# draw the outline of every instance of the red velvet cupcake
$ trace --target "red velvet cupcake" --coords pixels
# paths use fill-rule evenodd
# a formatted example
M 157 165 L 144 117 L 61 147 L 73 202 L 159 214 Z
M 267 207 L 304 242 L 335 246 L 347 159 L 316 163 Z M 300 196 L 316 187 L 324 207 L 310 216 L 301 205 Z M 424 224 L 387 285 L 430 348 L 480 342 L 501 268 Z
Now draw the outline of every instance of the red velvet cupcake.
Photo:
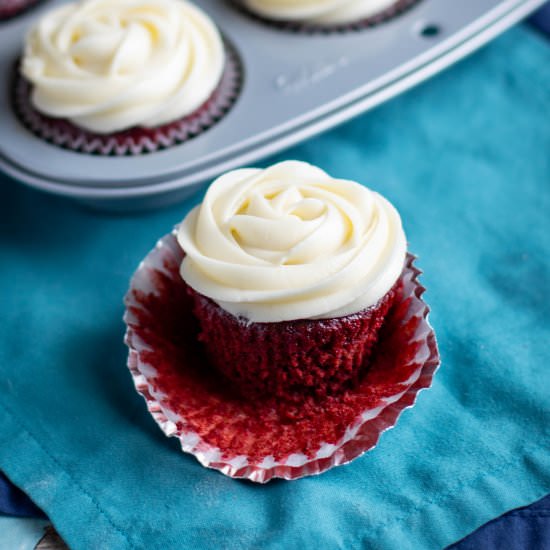
M 0 0 L 0 21 L 6 20 L 11 18 L 15 16 L 36 4 L 39 0 Z
M 38 136 L 60 146 L 79 152 L 114 155 L 153 152 L 185 141 L 201 133 L 217 122 L 230 108 L 238 93 L 240 85 L 240 65 L 235 52 L 224 44 L 215 24 L 199 9 L 185 0 L 84 0 L 76 3 L 64 4 L 45 14 L 27 36 L 20 72 L 14 87 L 14 104 L 22 122 Z
M 355 182 L 334 179 L 321 170 L 306 163 L 291 161 L 275 165 L 265 170 L 250 169 L 236 170 L 218 178 L 210 187 L 203 202 L 188 215 L 179 228 L 178 240 L 186 255 L 181 266 L 181 274 L 194 301 L 194 313 L 201 327 L 200 339 L 204 344 L 211 362 L 246 397 L 268 396 L 290 401 L 298 401 L 306 396 L 324 397 L 354 386 L 368 369 L 370 355 L 385 317 L 391 307 L 405 262 L 406 242 L 399 215 L 386 199 Z
M 301 0 L 290 2 L 283 0 L 234 0 L 246 11 L 263 22 L 287 31 L 302 33 L 322 33 L 356 31 L 375 26 L 391 19 L 406 11 L 420 0 L 318 0 Z
M 353 315 L 330 319 L 285 321 L 277 323 L 249 323 L 243 318 L 238 318 L 226 312 L 211 300 L 190 289 L 194 304 L 193 312 L 200 321 L 202 329 L 198 339 L 205 343 L 210 362 L 222 373 L 236 384 L 242 394 L 253 397 L 265 395 L 290 400 L 301 400 L 305 394 L 320 397 L 337 394 L 344 389 L 355 385 L 364 371 L 386 314 L 392 304 L 395 292 L 391 290 L 375 305 Z

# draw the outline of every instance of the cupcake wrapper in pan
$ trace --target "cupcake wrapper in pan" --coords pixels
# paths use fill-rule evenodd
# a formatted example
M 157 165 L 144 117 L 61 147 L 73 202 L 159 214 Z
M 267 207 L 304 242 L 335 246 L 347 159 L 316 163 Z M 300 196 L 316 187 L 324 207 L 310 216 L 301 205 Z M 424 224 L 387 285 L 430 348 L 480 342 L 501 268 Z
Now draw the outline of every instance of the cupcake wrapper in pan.
M 196 328 L 185 286 L 178 273 L 183 254 L 174 235 L 170 234 L 161 239 L 140 265 L 133 277 L 125 301 L 126 342 L 129 348 L 128 364 L 137 390 L 144 398 L 150 412 L 166 435 L 178 437 L 183 451 L 194 455 L 203 466 L 218 470 L 228 476 L 263 483 L 273 478 L 294 479 L 323 472 L 335 466 L 347 463 L 375 446 L 382 432 L 395 425 L 400 412 L 414 404 L 419 391 L 430 386 L 440 361 L 434 332 L 427 320 L 429 309 L 421 297 L 425 289 L 417 280 L 420 271 L 413 265 L 414 256 L 409 255 L 402 277 L 401 291 L 382 329 L 369 371 L 358 387 L 321 403 L 309 402 L 300 407 L 279 405 L 263 401 L 249 402 L 232 394 L 226 382 L 207 364 L 204 353 L 196 339 Z
M 38 137 L 60 147 L 77 152 L 90 154 L 118 156 L 150 153 L 183 143 L 197 136 L 212 127 L 228 113 L 240 93 L 242 78 L 242 69 L 240 60 L 234 48 L 225 42 L 226 60 L 225 69 L 218 87 L 204 105 L 191 115 L 157 128 L 142 128 L 138 127 L 107 135 L 95 134 L 79 128 L 67 120 L 48 117 L 36 111 L 30 102 L 31 84 L 21 77 L 17 68 L 14 81 L 13 94 L 13 102 L 16 113 L 23 124 Z
M 311 24 L 294 21 L 278 21 L 264 17 L 248 9 L 241 0 L 234 0 L 239 10 L 262 23 L 281 30 L 294 33 L 307 34 L 324 34 L 354 32 L 370 28 L 389 21 L 408 10 L 422 0 L 398 0 L 387 8 L 371 16 L 351 23 L 330 25 L 323 25 Z
M 24 11 L 37 3 L 41 0 L 0 0 L 0 22 L 4 20 L 9 19 Z

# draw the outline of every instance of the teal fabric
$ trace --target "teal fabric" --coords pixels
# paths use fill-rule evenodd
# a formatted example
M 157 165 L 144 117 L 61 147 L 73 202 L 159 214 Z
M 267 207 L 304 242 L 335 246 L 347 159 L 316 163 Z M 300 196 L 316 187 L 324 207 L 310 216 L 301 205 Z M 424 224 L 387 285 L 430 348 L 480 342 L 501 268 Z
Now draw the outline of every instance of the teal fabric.
M 396 428 L 384 434 L 376 448 L 348 466 L 295 482 L 276 481 L 264 486 L 235 481 L 205 469 L 160 433 L 133 387 L 125 365 L 121 301 L 132 271 L 158 238 L 170 230 L 200 197 L 163 211 L 119 217 L 90 212 L 55 197 L 42 195 L 4 179 L 0 192 L 0 328 L 0 467 L 43 508 L 72 549 L 180 548 L 231 549 L 440 548 L 455 541 L 504 511 L 534 501 L 550 490 L 549 428 L 550 280 L 550 48 L 543 38 L 523 27 L 512 30 L 485 49 L 418 88 L 380 108 L 278 157 L 303 159 L 319 165 L 336 175 L 363 181 L 388 196 L 401 211 L 412 250 L 419 255 L 443 362 L 432 389 L 421 394 L 415 407 L 404 412 Z

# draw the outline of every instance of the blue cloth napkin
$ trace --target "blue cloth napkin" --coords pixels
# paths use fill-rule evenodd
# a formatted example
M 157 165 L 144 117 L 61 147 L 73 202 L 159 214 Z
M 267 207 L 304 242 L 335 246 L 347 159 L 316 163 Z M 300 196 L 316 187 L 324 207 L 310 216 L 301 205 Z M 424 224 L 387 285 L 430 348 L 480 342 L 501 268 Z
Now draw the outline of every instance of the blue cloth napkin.
M 481 527 L 474 533 L 449 547 L 447 550 L 514 550 L 525 549 L 542 550 L 550 548 L 550 495 L 528 506 L 513 510 Z
M 546 2 L 530 19 L 530 22 L 542 31 L 549 35 L 550 35 L 550 2 Z
M 125 365 L 121 302 L 130 274 L 155 241 L 181 219 L 198 197 L 162 212 L 115 217 L 82 210 L 63 200 L 33 192 L 5 179 L 0 189 L 0 327 L 0 468 L 46 512 L 71 548 L 286 548 L 439 548 L 457 541 L 494 516 L 542 497 L 550 488 L 548 387 L 550 250 L 550 48 L 540 36 L 520 26 L 479 53 L 401 98 L 265 163 L 290 157 L 310 161 L 336 175 L 363 181 L 388 196 L 401 211 L 412 250 L 419 255 L 443 362 L 432 389 L 421 394 L 415 407 L 404 412 L 396 428 L 383 435 L 377 448 L 345 467 L 291 483 L 278 481 L 262 486 L 236 481 L 204 468 L 180 452 L 176 441 L 165 438 L 146 412 L 142 399 L 134 392 Z
M 8 515 L 27 518 L 44 518 L 43 512 L 19 489 L 12 484 L 1 471 L 0 473 L 0 515 Z
M 496 549 L 500 550 L 524 548 L 550 548 L 550 495 L 548 495 L 528 506 L 512 510 L 480 527 L 473 533 L 448 548 L 448 550 L 476 550 L 481 548 L 485 550 Z M 0 547 L 19 548 L 24 541 L 28 540 L 34 549 L 35 542 L 43 535 L 44 522 L 37 522 L 33 519 L 25 518 L 43 518 L 44 514 L 16 487 L 0 472 Z M 6 517 L 2 514 L 6 514 L 13 517 Z

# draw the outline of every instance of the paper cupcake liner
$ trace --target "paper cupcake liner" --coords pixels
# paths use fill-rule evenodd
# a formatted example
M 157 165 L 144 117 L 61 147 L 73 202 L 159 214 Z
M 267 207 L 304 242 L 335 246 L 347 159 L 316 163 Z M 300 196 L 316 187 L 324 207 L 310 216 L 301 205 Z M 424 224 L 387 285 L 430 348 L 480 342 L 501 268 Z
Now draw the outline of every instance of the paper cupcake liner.
M 0 0 L 0 22 L 10 19 L 18 15 L 40 2 L 42 0 Z
M 76 152 L 108 156 L 139 155 L 166 149 L 183 143 L 203 133 L 220 121 L 231 109 L 240 92 L 242 81 L 242 66 L 236 50 L 225 42 L 226 63 L 223 75 L 217 88 L 206 102 L 192 114 L 176 121 L 152 129 L 137 127 L 107 135 L 95 134 L 82 129 L 65 119 L 58 119 L 46 116 L 35 110 L 30 101 L 32 86 L 16 69 L 13 90 L 13 104 L 20 121 L 35 135 L 54 145 Z
M 410 9 L 423 0 L 396 0 L 396 2 L 385 9 L 373 15 L 351 23 L 328 25 L 312 24 L 293 21 L 279 21 L 267 18 L 252 11 L 240 0 L 233 0 L 238 10 L 261 23 L 283 31 L 299 34 L 329 34 L 338 33 L 355 32 L 374 27 L 381 24 L 389 21 L 397 17 Z
M 268 400 L 245 400 L 234 393 L 230 385 L 209 364 L 197 338 L 198 325 L 191 311 L 191 302 L 179 273 L 183 253 L 174 235 L 170 234 L 161 239 L 140 265 L 133 277 L 125 301 L 126 342 L 129 348 L 128 364 L 137 391 L 143 396 L 152 415 L 166 435 L 177 437 L 184 452 L 194 455 L 203 466 L 218 470 L 228 476 L 263 483 L 273 478 L 294 479 L 323 472 L 335 466 L 347 463 L 375 446 L 382 432 L 394 425 L 402 410 L 413 405 L 420 390 L 431 385 L 433 375 L 439 364 L 439 356 L 434 332 L 427 320 L 429 309 L 422 299 L 424 288 L 418 281 L 419 270 L 413 265 L 415 257 L 409 254 L 402 278 L 401 289 L 383 327 L 367 373 L 356 388 L 320 402 L 309 399 L 300 404 L 283 404 Z

